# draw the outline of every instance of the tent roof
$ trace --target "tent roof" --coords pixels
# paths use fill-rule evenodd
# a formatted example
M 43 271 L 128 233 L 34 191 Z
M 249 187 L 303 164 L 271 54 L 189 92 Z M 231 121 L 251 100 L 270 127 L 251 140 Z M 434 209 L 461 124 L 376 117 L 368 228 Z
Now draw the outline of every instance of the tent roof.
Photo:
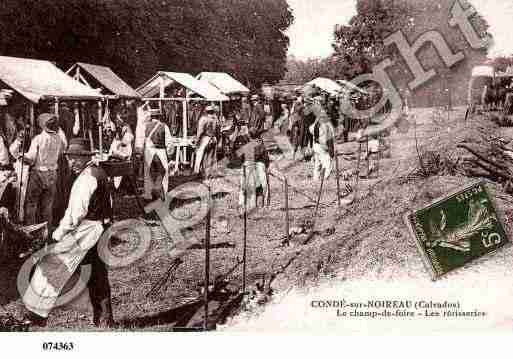
M 122 97 L 129 98 L 138 98 L 139 96 L 137 92 L 108 67 L 104 66 L 88 64 L 79 62 L 74 65 L 70 69 L 67 73 L 70 73 L 74 68 L 79 67 L 84 70 L 90 75 L 104 87 L 108 90 L 115 95 Z
M 368 94 L 368 92 L 354 84 L 349 81 L 343 80 L 337 80 L 337 83 L 350 89 L 350 90 L 354 90 L 363 94 Z
M 495 71 L 493 66 L 479 65 L 481 66 L 475 66 L 472 70 L 472 76 L 475 77 L 479 76 L 494 77 Z
M 309 86 L 313 85 L 320 88 L 325 91 L 329 93 L 334 95 L 339 93 L 345 89 L 343 88 L 349 88 L 350 90 L 354 90 L 366 94 L 367 92 L 359 87 L 349 82 L 344 80 L 340 80 L 336 81 L 326 78 L 319 77 L 305 84 L 305 86 Z
M 226 73 L 218 72 L 201 72 L 197 77 L 197 79 L 206 81 L 221 91 L 222 93 L 227 95 L 232 94 L 247 94 L 251 91 L 245 86 L 230 75 Z
M 230 99 L 221 93 L 217 88 L 205 81 L 196 79 L 188 73 L 165 72 L 159 72 L 144 84 L 142 85 L 136 90 L 139 95 L 143 97 L 151 97 L 158 96 L 160 89 L 160 82 L 163 81 L 164 88 L 175 82 L 186 88 L 188 90 L 200 96 L 209 101 L 226 101 Z
M 342 91 L 343 88 L 336 82 L 330 79 L 326 78 L 319 77 L 307 83 L 305 86 L 311 86 L 313 85 L 331 94 L 337 94 Z
M 103 97 L 98 92 L 86 86 L 79 83 L 64 73 L 49 61 L 0 56 L 0 79 L 13 89 L 32 102 L 37 103 L 42 99 L 49 98 L 72 99 L 98 99 Z

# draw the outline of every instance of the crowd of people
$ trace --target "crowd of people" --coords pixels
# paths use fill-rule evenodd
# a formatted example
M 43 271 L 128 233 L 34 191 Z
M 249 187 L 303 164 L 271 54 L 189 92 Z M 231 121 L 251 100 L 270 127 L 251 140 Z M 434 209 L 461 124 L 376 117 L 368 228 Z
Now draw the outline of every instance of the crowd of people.
M 121 185 L 122 176 L 111 174 L 104 164 L 114 161 L 134 164 L 137 157 L 143 161 L 144 190 L 143 197 L 148 201 L 163 199 L 169 191 L 170 159 L 182 149 L 177 145 L 176 126 L 166 121 L 169 117 L 163 109 L 172 107 L 160 105 L 157 109 L 141 103 L 120 104 L 104 108 L 100 115 L 97 102 L 88 107 L 77 105 L 50 104 L 37 115 L 37 128 L 30 128 L 23 117 L 12 116 L 7 108 L 2 108 L 0 134 L 0 205 L 8 209 L 10 219 L 25 225 L 47 222 L 51 241 L 66 249 L 58 255 L 64 269 L 55 269 L 51 260 L 39 263 L 31 279 L 31 284 L 23 298 L 32 323 L 44 323 L 55 303 L 60 292 L 81 263 L 93 263 L 92 280 L 88 282 L 95 325 L 112 325 L 112 311 L 110 301 L 110 289 L 106 268 L 98 256 L 97 243 L 112 215 L 112 200 L 114 191 Z M 333 167 L 336 129 L 340 125 L 347 132 L 344 121 L 340 121 L 339 100 L 318 92 L 312 93 L 297 93 L 293 99 L 275 97 L 271 99 L 255 94 L 227 104 L 222 109 L 215 103 L 199 103 L 194 106 L 198 113 L 193 118 L 192 144 L 194 151 L 191 161 L 191 171 L 205 177 L 214 176 L 217 162 L 223 156 L 232 155 L 241 161 L 241 191 L 239 197 L 240 209 L 247 211 L 257 207 L 259 198 L 265 199 L 269 194 L 269 170 L 271 163 L 263 138 L 267 134 L 288 136 L 293 144 L 295 158 L 298 153 L 304 160 L 311 161 L 313 170 L 312 177 L 314 181 L 329 177 Z M 46 273 L 60 271 L 61 275 L 48 278 Z M 98 153 L 99 142 L 109 153 Z M 79 249 L 68 250 L 78 243 Z

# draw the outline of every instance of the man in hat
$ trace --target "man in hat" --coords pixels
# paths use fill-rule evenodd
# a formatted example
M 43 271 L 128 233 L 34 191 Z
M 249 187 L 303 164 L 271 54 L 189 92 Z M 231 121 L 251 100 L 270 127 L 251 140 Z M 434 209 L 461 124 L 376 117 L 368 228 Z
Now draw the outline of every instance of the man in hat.
M 215 136 L 218 128 L 216 109 L 213 105 L 209 105 L 205 108 L 205 112 L 201 117 L 198 124 L 197 133 L 197 146 L 195 163 L 194 168 L 194 173 L 199 173 L 202 169 L 205 176 L 209 175 L 217 161 L 217 140 Z
M 68 142 L 73 137 L 73 128 L 75 124 L 75 116 L 68 106 L 67 102 L 63 102 L 59 108 L 59 125 L 66 137 Z
M 151 200 L 158 198 L 164 199 L 168 192 L 169 178 L 169 172 L 168 153 L 172 154 L 173 146 L 171 140 L 171 134 L 168 126 L 160 121 L 160 112 L 151 111 L 146 118 L 145 125 L 144 156 L 144 199 Z
M 59 156 L 63 153 L 67 146 L 65 136 L 59 128 L 58 119 L 54 114 L 44 113 L 38 116 L 38 122 L 42 132 L 33 138 L 29 149 L 23 158 L 23 161 L 31 166 L 27 190 L 26 209 L 25 222 L 30 225 L 45 222 L 47 222 L 51 231 L 53 224 L 53 206 L 57 191 L 57 173 Z
M 298 96 L 292 106 L 290 119 L 289 124 L 289 134 L 291 142 L 294 148 L 294 159 L 297 152 L 302 146 L 302 141 L 304 129 L 304 107 L 302 97 Z
M 254 129 L 258 132 L 262 132 L 264 129 L 266 115 L 264 107 L 260 101 L 259 96 L 255 94 L 251 98 L 252 102 L 251 115 L 250 113 L 249 127 Z
M 320 178 L 322 173 L 324 172 L 324 178 L 327 179 L 332 171 L 333 163 L 333 159 L 335 155 L 334 140 L 335 136 L 335 132 L 326 111 L 322 110 L 321 109 L 314 124 L 310 128 L 310 132 L 313 137 L 313 160 L 314 164 L 313 173 L 313 180 L 317 182 Z
M 246 212 L 255 209 L 258 205 L 257 201 L 258 197 L 262 197 L 262 207 L 269 195 L 267 172 L 270 164 L 270 160 L 265 145 L 258 132 L 254 128 L 249 131 L 251 139 L 249 143 L 243 146 L 241 150 L 241 155 L 243 162 L 243 168 L 241 172 L 241 184 L 239 196 L 239 207 L 242 214 L 244 209 L 244 197 L 246 197 Z
M 110 199 L 111 190 L 106 172 L 92 157 L 87 140 L 77 138 L 72 140 L 66 154 L 69 166 L 75 178 L 66 211 L 58 227 L 53 233 L 52 237 L 57 243 L 49 249 L 47 254 L 39 260 L 26 291 L 22 295 L 23 302 L 30 312 L 28 319 L 35 325 L 44 326 L 50 312 L 56 307 L 60 294 L 67 288 L 72 287 L 66 294 L 73 293 L 74 288 L 79 288 L 81 284 L 73 283 L 80 265 L 89 265 L 91 272 L 87 285 L 93 312 L 93 321 L 96 326 L 108 327 L 113 324 L 111 300 L 111 293 L 106 265 L 98 256 L 104 248 L 98 248 L 97 244 L 104 230 L 103 223 L 104 218 L 110 218 L 112 210 Z M 87 291 L 76 292 L 75 300 L 81 295 L 87 295 Z

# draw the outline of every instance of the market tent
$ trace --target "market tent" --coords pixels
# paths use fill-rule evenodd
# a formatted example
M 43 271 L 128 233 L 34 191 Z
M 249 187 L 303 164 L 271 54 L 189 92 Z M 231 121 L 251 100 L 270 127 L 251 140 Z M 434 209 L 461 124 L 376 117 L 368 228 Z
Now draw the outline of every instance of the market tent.
M 0 80 L 30 101 L 36 103 L 43 99 L 53 99 L 57 98 L 62 100 L 71 99 L 98 99 L 103 97 L 98 92 L 86 86 L 79 83 L 67 75 L 53 64 L 48 61 L 20 58 L 0 56 Z
M 339 93 L 343 90 L 342 86 L 340 85 L 336 82 L 330 79 L 326 78 L 319 77 L 305 84 L 305 88 L 307 86 L 314 86 L 333 95 L 335 95 Z
M 73 77 L 77 80 L 86 85 L 93 88 L 87 80 L 88 76 L 92 77 L 95 81 L 109 92 L 109 95 L 113 95 L 122 98 L 136 98 L 140 97 L 136 91 L 124 81 L 108 67 L 104 66 L 88 64 L 79 62 L 72 66 L 66 73 Z M 86 76 L 83 76 L 85 72 Z
M 490 66 L 483 65 L 479 66 L 475 66 L 472 70 L 472 77 L 494 77 L 495 73 L 493 66 Z
M 223 94 L 227 95 L 240 94 L 249 94 L 250 90 L 245 86 L 227 73 L 217 72 L 202 72 L 195 78 L 206 81 L 220 90 Z
M 344 80 L 337 80 L 337 84 L 338 83 L 344 87 L 345 87 L 352 91 L 356 91 L 361 93 L 364 94 L 368 94 L 368 92 L 348 81 Z
M 227 101 L 230 99 L 221 93 L 217 88 L 205 81 L 196 79 L 192 76 L 186 73 L 166 72 L 159 72 L 136 90 L 141 97 L 148 98 L 159 96 L 164 89 L 173 83 L 177 83 L 186 88 L 188 91 L 187 97 L 191 97 L 191 95 L 196 94 L 209 101 Z

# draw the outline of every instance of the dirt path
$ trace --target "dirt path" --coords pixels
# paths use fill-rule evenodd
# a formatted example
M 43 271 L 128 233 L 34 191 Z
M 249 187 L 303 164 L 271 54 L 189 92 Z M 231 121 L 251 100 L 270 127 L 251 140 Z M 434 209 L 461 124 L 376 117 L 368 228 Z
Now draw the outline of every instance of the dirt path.
M 452 190 L 477 180 L 461 176 L 437 176 L 426 178 L 415 178 L 407 175 L 418 165 L 414 133 L 410 132 L 404 135 L 392 134 L 392 156 L 384 166 L 388 171 L 377 185 L 365 180 L 362 189 L 365 199 L 352 205 L 339 214 L 335 239 L 323 243 L 319 242 L 305 253 L 279 282 L 282 288 L 288 287 L 267 306 L 235 318 L 226 326 L 226 330 L 264 330 L 268 328 L 288 330 L 335 331 L 339 334 L 360 332 L 381 334 L 396 331 L 403 333 L 419 333 L 436 331 L 510 329 L 513 324 L 513 311 L 509 305 L 512 294 L 513 250 L 508 246 L 457 271 L 436 282 L 431 281 L 415 245 L 403 221 L 404 214 Z M 311 306 L 311 300 L 343 300 L 366 304 L 370 300 L 457 301 L 462 311 L 478 310 L 486 314 L 478 319 L 425 317 L 406 320 L 397 317 L 383 318 L 339 318 L 336 309 L 318 309 Z M 456 156 L 455 144 L 467 137 L 472 137 L 476 128 L 490 126 L 479 119 L 469 123 L 462 123 L 462 110 L 455 113 L 451 122 L 441 125 L 430 120 L 429 111 L 416 111 L 418 144 L 421 151 L 436 149 Z M 511 200 L 494 184 L 490 182 L 489 187 L 494 195 L 508 233 L 512 233 L 513 208 Z M 294 277 L 301 277 L 305 282 L 300 286 L 291 286 Z M 305 271 L 306 267 L 317 263 L 317 270 Z M 505 132 L 499 129 L 487 128 L 504 136 Z
M 317 230 L 321 235 L 315 235 L 305 246 L 294 241 L 291 247 L 279 247 L 280 242 L 285 234 L 283 185 L 278 179 L 271 177 L 272 199 L 270 206 L 251 214 L 248 221 L 248 248 L 247 279 L 249 288 L 253 289 L 256 283 L 277 273 L 272 285 L 277 303 L 290 290 L 295 291 L 282 302 L 259 308 L 255 312 L 266 311 L 254 320 L 254 312 L 244 313 L 231 321 L 228 328 L 239 329 L 264 327 L 281 318 L 276 311 L 293 314 L 287 303 L 292 300 L 300 314 L 309 310 L 302 295 L 310 290 L 320 293 L 327 287 L 335 287 L 336 295 L 340 295 L 341 283 L 355 283 L 350 288 L 359 288 L 361 282 L 376 278 L 381 284 L 408 279 L 427 287 L 431 285 L 414 245 L 410 238 L 402 221 L 402 214 L 473 179 L 462 177 L 410 178 L 418 163 L 415 136 L 421 151 L 436 149 L 452 154 L 456 142 L 466 136 L 472 136 L 475 127 L 481 127 L 479 121 L 463 124 L 463 109 L 453 112 L 450 123 L 433 123 L 430 110 L 420 109 L 415 112 L 417 120 L 416 137 L 412 127 L 405 135 L 393 132 L 390 138 L 391 156 L 381 160 L 379 178 L 360 179 L 357 201 L 337 211 L 336 182 L 332 176 L 325 185 Z M 201 322 L 201 309 L 198 300 L 203 282 L 204 264 L 204 250 L 200 247 L 189 251 L 166 285 L 156 296 L 147 296 L 153 286 L 165 273 L 174 260 L 169 255 L 173 243 L 161 226 L 151 227 L 153 235 L 151 247 L 146 256 L 131 266 L 110 271 L 115 319 L 123 325 L 121 329 L 167 330 L 178 324 L 187 325 Z M 237 261 L 242 258 L 243 230 L 242 221 L 238 216 L 238 169 L 228 169 L 224 178 L 216 179 L 212 184 L 215 201 L 213 220 L 211 259 L 211 279 L 228 274 L 228 292 L 234 293 L 239 290 L 242 280 L 242 267 Z M 296 190 L 290 193 L 291 227 L 299 225 L 312 215 L 317 186 L 312 182 L 310 163 L 300 162 L 288 170 L 287 174 Z M 74 308 L 61 308 L 51 315 L 48 328 L 52 330 L 93 330 L 89 317 Z M 200 244 L 204 237 L 204 224 L 200 224 L 184 230 L 184 235 L 196 238 Z M 121 217 L 134 217 L 134 200 L 128 200 L 120 206 Z M 353 171 L 357 161 L 340 158 L 341 171 Z M 357 144 L 337 144 L 338 152 L 355 152 Z M 21 314 L 20 300 L 10 302 L 7 306 L 12 313 Z M 310 326 L 309 322 L 298 326 L 301 316 L 296 314 L 297 318 L 289 323 L 291 328 Z M 221 298 L 212 302 L 211 309 L 213 313 L 225 302 Z M 193 210 L 196 203 L 188 203 L 179 210 L 185 212 Z M 500 201 L 500 207 L 509 214 L 509 206 Z M 506 259 L 504 249 L 496 258 Z M 253 318 L 250 322 L 245 321 L 248 314 Z M 355 186 L 353 179 L 347 183 Z M 312 316 L 311 324 L 317 320 Z M 371 288 L 364 287 L 371 294 Z

